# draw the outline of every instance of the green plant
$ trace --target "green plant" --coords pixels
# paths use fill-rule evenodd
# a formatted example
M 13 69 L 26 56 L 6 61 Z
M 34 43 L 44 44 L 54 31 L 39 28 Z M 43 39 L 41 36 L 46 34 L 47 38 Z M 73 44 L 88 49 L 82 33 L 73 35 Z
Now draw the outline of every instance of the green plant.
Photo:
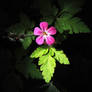
M 82 33 L 87 33 L 91 32 L 87 25 L 78 17 L 76 15 L 81 9 L 83 2 L 80 1 L 82 0 L 59 0 L 55 1 L 56 3 L 56 4 L 51 0 L 34 0 L 31 8 L 32 9 L 35 11 L 34 9 L 38 10 L 40 13 L 38 14 L 37 12 L 37 17 L 38 19 L 33 18 L 29 19 L 25 14 L 21 14 L 20 18 L 20 22 L 16 24 L 11 26 L 8 30 L 9 34 L 9 39 L 12 40 L 18 40 L 22 44 L 23 52 L 19 50 L 18 51 L 16 55 L 17 61 L 16 65 L 16 69 L 24 74 L 24 76 L 28 78 L 29 77 L 40 79 L 44 79 L 46 83 L 49 83 L 55 71 L 56 63 L 57 62 L 59 62 L 61 64 L 66 64 L 64 65 L 70 64 L 69 59 L 61 48 L 57 48 L 59 43 L 61 46 L 62 44 L 62 42 L 66 39 L 68 39 L 68 37 L 66 36 L 70 35 Z M 49 25 L 53 25 L 56 29 L 57 30 L 57 34 L 54 36 L 56 40 L 55 44 L 51 45 L 47 45 L 45 44 L 41 46 L 37 45 L 35 41 L 35 36 L 33 33 L 35 26 L 39 24 L 38 23 L 42 22 L 44 21 L 48 22 Z M 32 16 L 29 17 L 33 17 L 35 15 L 34 12 Z M 32 45 L 35 44 L 35 46 Z M 34 48 L 34 52 L 33 50 Z M 22 61 L 21 59 L 22 57 Z M 40 16 L 42 17 L 39 17 Z

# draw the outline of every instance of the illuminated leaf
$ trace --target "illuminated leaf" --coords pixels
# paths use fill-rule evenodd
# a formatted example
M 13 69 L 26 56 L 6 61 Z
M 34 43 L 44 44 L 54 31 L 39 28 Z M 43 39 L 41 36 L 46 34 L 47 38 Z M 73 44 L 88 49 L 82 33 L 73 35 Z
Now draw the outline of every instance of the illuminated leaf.
M 50 56 L 54 56 L 54 54 L 56 50 L 55 48 L 51 47 L 49 49 L 49 54 Z
M 46 54 L 48 52 L 48 48 L 40 47 L 38 47 L 31 55 L 30 57 L 32 58 L 36 58 L 41 57 L 41 56 Z
M 55 59 L 61 64 L 70 64 L 68 59 L 67 56 L 62 52 L 64 51 L 56 51 L 55 54 Z
M 41 65 L 40 69 L 42 72 L 43 77 L 46 83 L 49 83 L 53 75 L 55 67 L 56 67 L 55 59 L 53 58 L 49 55 L 46 55 L 41 57 L 40 56 L 38 64 Z

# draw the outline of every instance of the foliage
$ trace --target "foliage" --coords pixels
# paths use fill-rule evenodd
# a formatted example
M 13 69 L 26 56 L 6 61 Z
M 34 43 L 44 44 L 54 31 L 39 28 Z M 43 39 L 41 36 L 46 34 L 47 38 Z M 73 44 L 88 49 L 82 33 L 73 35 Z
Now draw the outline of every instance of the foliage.
M 30 57 L 33 58 L 39 58 L 38 65 L 40 65 L 40 71 L 42 71 L 43 78 L 44 78 L 46 83 L 49 83 L 51 79 L 52 75 L 53 77 L 55 66 L 56 68 L 56 60 L 61 64 L 69 64 L 69 61 L 65 54 L 64 55 L 63 51 L 58 51 L 54 48 L 52 47 L 48 48 L 38 47 L 31 55 Z
M 54 17 L 52 16 L 48 16 L 50 17 L 44 17 L 39 20 L 42 21 L 47 21 L 49 23 L 47 24 L 52 24 L 54 20 Z
M 40 70 L 39 72 L 39 68 L 38 70 L 36 64 L 32 63 L 32 60 L 31 59 L 27 57 L 27 58 L 24 59 L 24 60 L 17 62 L 16 67 L 16 69 L 20 72 L 27 78 L 32 77 L 30 78 L 37 79 L 42 79 L 42 76 Z
M 24 14 L 20 14 L 20 18 L 19 16 L 20 21 L 14 25 L 13 25 L 10 27 L 9 27 L 8 31 L 11 33 L 13 33 L 17 35 L 22 34 L 23 34 L 29 30 L 32 31 L 32 29 L 34 26 L 34 22 L 29 20 L 29 18 Z
M 57 18 L 55 25 L 59 32 L 62 33 L 66 31 L 70 34 L 76 33 L 74 34 L 81 33 L 85 33 L 90 32 L 90 30 L 86 24 L 82 21 L 81 20 L 80 18 L 76 17 L 72 17 L 72 15 L 67 13 L 65 13 L 61 16 L 59 17 L 61 18 Z
M 62 12 L 66 12 L 72 15 L 74 15 L 78 13 L 79 11 L 80 13 L 80 9 L 81 10 L 84 3 L 84 0 L 57 0 L 57 2 L 60 8 L 61 12 L 62 14 Z
M 36 58 L 40 57 L 48 52 L 48 49 L 43 47 L 41 48 L 42 47 L 38 47 L 31 55 L 32 58 Z M 38 55 L 38 53 L 39 53 L 39 54 Z
M 9 38 L 13 40 L 18 40 L 16 39 L 20 40 L 25 50 L 26 49 L 30 46 L 30 44 L 33 42 L 31 41 L 35 39 L 34 38 L 33 34 L 32 29 L 34 26 L 34 22 L 29 20 L 29 19 L 26 15 L 22 14 L 20 14 L 20 22 L 16 24 L 11 26 L 11 27 L 8 28 L 9 36 Z
M 46 83 L 49 83 L 49 80 L 50 82 L 52 75 L 53 77 L 54 69 L 56 66 L 55 59 L 50 56 L 51 55 L 45 55 L 47 56 L 43 56 L 39 58 L 38 65 L 41 65 L 40 69 L 42 72 L 43 78 L 44 78 Z
M 41 15 L 43 15 L 43 17 L 54 16 L 57 14 L 57 10 L 58 10 L 53 3 L 53 1 L 51 0 L 43 0 L 45 1 L 41 0 L 37 1 L 38 0 L 34 0 L 33 3 L 33 8 L 39 9 Z
M 52 84 L 54 83 L 50 83 L 48 89 L 44 92 L 61 92 L 55 87 L 56 86 Z
M 33 10 L 32 14 L 31 15 L 28 19 L 28 16 L 24 14 L 20 14 L 20 18 L 19 22 L 11 26 L 8 30 L 9 34 L 8 36 L 10 39 L 11 40 L 18 40 L 22 45 L 22 47 L 20 47 L 25 49 L 24 53 L 21 53 L 20 58 L 21 56 L 22 60 L 20 60 L 20 63 L 16 63 L 16 69 L 23 74 L 24 74 L 24 76 L 28 78 L 29 77 L 41 79 L 43 78 L 47 84 L 48 83 L 52 80 L 51 79 L 55 71 L 56 63 L 57 62 L 59 62 L 61 64 L 66 64 L 64 65 L 70 64 L 68 57 L 67 57 L 64 52 L 60 47 L 58 51 L 55 47 L 58 47 L 58 42 L 61 46 L 62 39 L 64 40 L 70 35 L 82 33 L 87 33 L 91 32 L 87 25 L 76 15 L 82 9 L 83 1 L 81 0 L 43 0 L 34 0 L 32 1 L 31 10 L 29 11 Z M 35 43 L 33 43 L 35 39 L 34 35 L 33 34 L 34 28 L 40 21 L 47 21 L 49 25 L 52 25 L 56 27 L 57 33 L 55 39 L 56 37 L 56 44 L 52 46 L 45 46 L 47 45 L 37 47 L 37 45 L 34 46 Z M 23 58 L 24 55 L 25 57 L 25 50 L 26 52 L 26 56 L 31 58 Z M 38 65 L 35 64 L 35 61 L 36 63 L 38 59 Z M 39 67 L 40 67 L 40 69 L 36 68 Z M 28 52 L 26 51 L 29 50 Z M 20 57 L 15 57 L 18 58 Z M 28 49 L 29 48 L 31 49 Z
M 20 41 L 22 44 L 24 49 L 26 49 L 30 46 L 32 42 L 35 38 L 32 34 L 34 33 L 31 32 L 27 32 L 26 37 L 25 36 L 22 40 L 21 38 Z
M 64 51 L 55 51 L 55 58 L 58 62 L 59 61 L 60 64 L 70 64 L 68 59 L 64 53 L 62 52 Z
M 29 46 L 32 42 L 32 41 L 31 37 L 27 37 L 22 40 L 21 41 L 23 45 L 23 46 L 25 50 L 28 46 L 29 48 Z

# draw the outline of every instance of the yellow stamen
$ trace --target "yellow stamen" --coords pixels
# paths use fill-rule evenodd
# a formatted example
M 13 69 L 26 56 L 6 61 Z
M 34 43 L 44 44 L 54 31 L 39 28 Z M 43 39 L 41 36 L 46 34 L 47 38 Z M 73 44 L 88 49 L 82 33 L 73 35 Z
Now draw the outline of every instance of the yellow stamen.
M 43 32 L 43 35 L 47 35 L 47 33 L 45 32 Z

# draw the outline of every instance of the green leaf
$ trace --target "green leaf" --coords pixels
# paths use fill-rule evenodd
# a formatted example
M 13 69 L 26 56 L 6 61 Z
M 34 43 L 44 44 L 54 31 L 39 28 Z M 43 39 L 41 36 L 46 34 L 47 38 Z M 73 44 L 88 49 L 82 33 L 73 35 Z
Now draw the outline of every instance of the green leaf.
M 41 56 L 46 54 L 47 52 L 48 54 L 48 48 L 42 47 L 38 47 L 31 55 L 30 57 L 32 58 L 36 58 L 41 57 Z
M 24 34 L 29 31 L 31 31 L 35 24 L 34 21 L 31 20 L 31 22 L 29 18 L 27 18 L 29 17 L 24 14 L 20 14 L 20 21 L 17 23 L 13 25 L 12 25 L 8 28 L 8 32 L 13 33 L 17 35 Z
M 87 25 L 82 21 L 81 20 L 81 19 L 77 17 L 71 18 L 73 17 L 69 14 L 67 13 L 65 13 L 59 18 L 57 18 L 55 25 L 58 31 L 61 33 L 65 32 L 65 31 L 69 33 L 70 34 L 76 33 L 74 34 L 79 33 L 86 33 L 91 32 Z
M 56 19 L 55 26 L 60 33 L 62 33 L 66 31 L 72 31 L 71 25 L 69 25 L 68 17 L 69 18 L 70 18 L 69 14 L 68 16 L 61 16 L 61 17 Z
M 43 77 L 46 83 L 49 83 L 50 82 L 52 75 L 53 77 L 54 70 L 56 66 L 55 59 L 53 58 L 49 55 L 46 55 L 41 57 L 40 56 L 38 64 L 41 65 L 40 69 L 42 72 Z
M 42 1 L 44 0 L 39 0 L 40 13 L 44 16 L 52 16 L 56 15 L 57 11 L 57 8 L 56 7 L 52 5 L 52 1 L 50 0 L 46 0 Z
M 39 0 L 34 0 L 33 3 L 33 7 L 39 10 L 41 15 L 44 17 L 53 16 L 55 16 L 56 15 L 58 10 L 55 6 L 52 0 L 41 0 L 37 1 Z
M 64 51 L 55 51 L 55 59 L 61 64 L 70 64 L 68 59 L 67 56 L 62 52 Z
M 60 92 L 56 87 L 56 86 L 51 83 L 50 82 L 49 86 L 45 92 Z
M 27 49 L 30 45 L 32 42 L 32 38 L 30 37 L 26 37 L 22 40 L 21 41 L 24 48 L 25 49 Z
M 38 65 L 41 65 L 45 63 L 48 59 L 48 55 L 47 55 L 40 57 L 38 63 Z
M 32 77 L 30 78 L 37 79 L 42 79 L 42 76 L 40 71 L 38 71 L 40 70 L 36 68 L 38 67 L 34 64 L 33 64 L 31 59 L 29 58 L 25 58 L 24 60 L 20 61 L 18 61 L 20 62 L 16 64 L 16 69 L 20 72 L 27 78 Z
M 62 20 L 61 18 L 57 18 L 55 24 L 55 26 L 60 33 L 63 33 L 64 32 Z
M 12 26 L 8 28 L 8 31 L 11 33 L 13 33 L 17 35 L 22 34 L 24 34 L 25 30 L 25 29 L 21 23 L 16 23 L 18 24 L 12 25 Z
M 50 17 L 49 15 L 48 17 L 44 17 L 40 19 L 40 21 L 44 21 L 48 22 L 48 23 L 50 26 L 53 22 L 54 18 L 53 16 Z
M 75 15 L 76 14 L 80 11 L 82 6 L 83 6 L 84 2 L 84 0 L 57 0 L 58 4 L 61 9 L 61 12 L 68 12 L 70 14 Z
M 80 18 L 76 17 L 74 18 L 73 18 L 70 20 L 70 24 L 74 33 L 86 33 L 91 32 L 87 25 L 82 21 L 81 20 Z
M 22 13 L 20 15 L 20 24 L 24 27 L 26 32 L 30 31 L 28 32 L 30 32 L 35 25 L 35 23 L 32 19 L 31 21 L 28 16 Z
M 58 31 L 61 33 L 65 32 L 65 31 L 69 33 L 69 34 L 78 33 L 86 33 L 90 32 L 90 30 L 85 23 L 80 20 L 79 18 L 73 16 L 76 14 L 80 11 L 82 6 L 84 3 L 84 1 L 82 0 L 57 0 L 58 3 L 61 9 L 61 12 L 59 14 L 59 18 L 56 19 L 55 25 Z
M 43 79 L 41 72 L 40 73 L 39 68 L 38 70 L 36 65 L 32 63 L 31 65 L 30 63 L 31 71 L 29 72 L 30 74 L 29 73 L 30 77 L 32 77 L 34 79 Z
M 50 56 L 54 56 L 56 49 L 52 47 L 50 47 L 49 50 L 49 54 Z

